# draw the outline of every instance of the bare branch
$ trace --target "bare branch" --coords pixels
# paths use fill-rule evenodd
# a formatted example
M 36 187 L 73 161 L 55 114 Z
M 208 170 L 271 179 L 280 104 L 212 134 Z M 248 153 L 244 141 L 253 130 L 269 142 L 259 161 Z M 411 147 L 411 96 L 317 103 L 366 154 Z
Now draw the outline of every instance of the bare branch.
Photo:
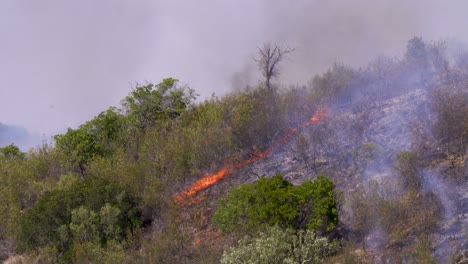
M 281 61 L 285 55 L 290 53 L 294 51 L 294 49 L 284 48 L 284 49 L 278 45 L 276 45 L 272 48 L 270 44 L 264 44 L 262 48 L 257 47 L 260 57 L 259 59 L 254 59 L 258 63 L 263 75 L 265 78 L 265 85 L 267 89 L 272 90 L 271 83 L 271 79 L 279 75 L 278 71 L 277 66 Z

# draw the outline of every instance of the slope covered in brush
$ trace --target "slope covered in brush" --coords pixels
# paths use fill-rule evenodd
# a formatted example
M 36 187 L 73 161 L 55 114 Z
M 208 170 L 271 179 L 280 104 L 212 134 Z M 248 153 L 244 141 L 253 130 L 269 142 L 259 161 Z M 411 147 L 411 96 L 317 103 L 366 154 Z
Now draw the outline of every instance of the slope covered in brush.
M 466 211 L 466 192 L 467 100 L 468 70 L 464 61 L 446 57 L 443 43 L 429 43 L 415 37 L 408 42 L 406 55 L 400 59 L 380 58 L 359 70 L 338 63 L 324 73 L 314 77 L 308 86 L 286 88 L 277 86 L 272 79 L 268 86 L 248 87 L 238 92 L 195 102 L 196 92 L 172 78 L 164 79 L 160 83 L 137 85 L 119 107 L 112 107 L 80 126 L 55 137 L 55 141 L 23 155 L 11 157 L 0 155 L 0 258 L 5 259 L 22 251 L 25 261 L 101 263 L 105 262 L 186 263 L 218 263 L 224 252 L 238 252 L 236 237 L 218 231 L 212 219 L 219 200 L 239 183 L 250 184 L 262 176 L 269 177 L 282 172 L 286 179 L 296 185 L 324 173 L 336 187 L 338 207 L 338 227 L 325 235 L 330 239 L 340 237 L 342 247 L 324 255 L 332 262 L 351 262 L 445 261 L 447 257 L 462 258 L 461 252 L 467 247 L 464 237 L 467 219 L 461 212 Z M 18 247 L 21 235 L 34 230 L 32 214 L 45 221 L 47 212 L 59 212 L 60 226 L 52 222 L 50 236 L 56 238 L 54 243 L 30 243 L 25 247 Z M 119 186 L 118 192 L 105 199 L 98 195 L 88 196 L 91 202 L 80 205 L 71 193 L 90 179 L 97 179 Z M 125 197 L 131 197 L 131 204 L 138 213 L 133 228 L 115 233 L 104 223 L 123 223 L 125 218 L 121 206 Z M 221 172 L 224 168 L 230 168 L 230 177 L 213 178 L 213 183 L 198 189 L 188 202 L 180 202 L 188 197 L 186 192 L 203 177 Z M 73 202 L 73 206 L 62 211 L 52 208 L 44 200 L 58 193 Z M 313 123 L 311 119 L 319 109 L 328 109 L 328 115 Z M 253 228 L 248 241 L 262 241 L 266 238 Z M 94 186 L 96 193 L 106 193 L 104 184 Z M 94 209 L 85 208 L 87 204 L 98 204 Z M 108 239 L 113 233 L 118 234 L 118 239 Z M 288 237 L 293 242 L 297 234 Z

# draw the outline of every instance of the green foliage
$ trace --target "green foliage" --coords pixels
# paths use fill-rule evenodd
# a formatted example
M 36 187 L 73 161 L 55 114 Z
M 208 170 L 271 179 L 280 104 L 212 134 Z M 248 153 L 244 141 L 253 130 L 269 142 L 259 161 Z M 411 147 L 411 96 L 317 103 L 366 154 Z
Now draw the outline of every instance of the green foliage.
M 12 238 L 17 234 L 18 228 L 18 222 L 23 210 L 31 207 L 44 189 L 47 189 L 46 184 L 38 180 L 35 176 L 35 171 L 34 163 L 32 163 L 27 159 L 8 159 L 0 163 L 0 239 L 5 238 Z
M 69 128 L 65 134 L 61 134 L 54 136 L 56 147 L 66 154 L 72 162 L 76 163 L 79 167 L 81 174 L 85 175 L 85 168 L 94 157 L 109 155 L 111 151 L 111 143 L 116 140 L 122 127 L 123 121 L 116 108 L 111 107 L 106 111 L 101 113 L 96 117 L 90 121 L 82 125 L 77 129 L 73 129 Z
M 57 247 L 62 252 L 67 252 L 73 244 L 91 242 L 105 247 L 111 241 L 122 242 L 128 234 L 141 225 L 140 212 L 137 201 L 123 187 L 116 183 L 97 178 L 90 177 L 84 180 L 76 182 L 69 187 L 46 192 L 31 209 L 26 212 L 20 219 L 20 231 L 18 237 L 20 251 L 47 246 Z
M 113 243 L 105 248 L 104 249 L 101 245 L 89 242 L 80 243 L 74 244 L 72 250 L 73 254 L 71 258 L 70 257 L 70 262 L 75 263 L 81 263 L 85 264 L 90 263 L 103 263 L 107 264 L 122 263 L 126 263 L 126 258 L 125 253 L 121 246 Z
M 385 99 L 427 84 L 443 87 L 431 89 L 428 123 L 422 121 L 422 130 L 427 130 L 429 136 L 420 139 L 427 145 L 424 151 L 398 153 L 394 167 L 403 181 L 399 183 L 377 183 L 362 192 L 362 184 L 352 183 L 350 205 L 350 237 L 357 237 L 357 242 L 376 227 L 382 228 L 391 240 L 391 247 L 412 247 L 411 254 L 428 263 L 432 257 L 430 244 L 409 242 L 422 233 L 433 232 L 437 226 L 442 208 L 440 200 L 435 194 L 422 190 L 418 172 L 433 153 L 455 158 L 439 167 L 458 167 L 461 183 L 466 175 L 463 165 L 467 139 L 466 88 L 468 72 L 461 64 L 447 67 L 443 43 L 427 43 L 418 37 L 409 41 L 405 58 L 382 58 L 363 69 L 354 69 L 338 63 L 312 81 L 312 88 L 270 89 L 261 86 L 194 104 L 194 90 L 177 85 L 177 79 L 168 78 L 157 84 L 138 85 L 123 101 L 121 108 L 110 108 L 84 124 L 55 137 L 55 146 L 43 146 L 24 155 L 14 144 L 0 149 L 0 248 L 4 245 L 31 253 L 30 262 L 116 263 L 120 262 L 169 263 L 217 262 L 224 246 L 237 235 L 265 233 L 246 242 L 244 247 L 226 251 L 226 262 L 230 251 L 241 259 L 256 255 L 275 256 L 271 263 L 286 256 L 290 262 L 308 259 L 311 245 L 320 238 L 308 235 L 310 230 L 320 233 L 333 229 L 337 222 L 337 209 L 333 183 L 324 177 L 295 186 L 278 176 L 234 188 L 220 203 L 212 220 L 225 232 L 218 237 L 202 241 L 201 245 L 193 242 L 198 236 L 196 228 L 207 223 L 192 214 L 201 207 L 180 207 L 174 204 L 173 195 L 199 176 L 229 161 L 235 164 L 270 147 L 292 127 L 300 127 L 321 104 L 329 105 L 337 113 L 326 121 L 299 131 L 295 147 L 301 159 L 316 172 L 327 171 L 327 175 L 339 175 L 340 186 L 347 186 L 349 175 L 356 179 L 367 166 L 379 167 L 382 151 L 377 144 L 365 141 L 374 137 L 365 133 L 376 108 Z M 141 218 L 158 224 L 135 241 L 132 234 L 141 224 Z M 344 263 L 363 262 L 357 247 L 337 261 Z M 206 205 L 225 187 L 215 187 L 207 194 Z M 353 122 L 345 121 L 351 108 L 363 114 L 354 113 Z M 278 226 L 286 231 L 270 232 L 270 226 Z M 127 259 L 129 255 L 135 256 L 139 260 Z M 341 98 L 343 104 L 334 105 Z M 271 236 L 281 238 L 269 241 Z
M 193 89 L 186 87 L 178 87 L 177 82 L 179 80 L 172 78 L 165 78 L 161 83 L 154 85 L 150 83 L 143 86 L 137 86 L 133 92 L 123 100 L 123 105 L 126 112 L 131 123 L 141 130 L 144 130 L 154 126 L 158 120 L 173 119 L 181 115 L 186 110 L 192 106 L 192 102 L 196 97 Z
M 68 235 L 71 235 L 76 241 L 81 242 L 85 242 L 90 241 L 94 242 L 93 240 L 98 238 L 98 222 L 97 215 L 94 211 L 90 210 L 83 206 L 80 207 L 71 211 L 71 222 L 68 226 L 64 225 L 59 227 L 59 233 L 61 240 L 65 241 L 68 239 Z M 67 234 L 68 229 L 71 234 Z M 102 206 L 101 211 L 103 207 Z
M 297 232 L 291 229 L 282 229 L 276 226 L 269 227 L 263 232 L 259 233 L 257 237 L 251 238 L 247 236 L 240 240 L 238 246 L 227 249 L 222 256 L 221 263 L 225 264 L 246 263 L 289 263 L 291 264 L 296 263 L 307 264 L 322 263 L 323 259 L 335 253 L 339 247 L 337 242 L 329 242 L 327 238 L 318 236 L 312 231 L 308 231 L 301 230 Z
M 295 219 L 295 228 L 301 228 L 305 225 L 308 229 L 315 229 L 321 232 L 330 231 L 335 227 L 338 222 L 337 203 L 335 196 L 334 189 L 335 187 L 332 181 L 322 175 L 318 175 L 314 181 L 306 181 L 296 187 L 295 195 L 298 197 L 299 213 Z
M 336 205 L 336 201 L 334 197 L 334 186 L 332 182 L 320 174 L 315 181 L 307 181 L 300 185 L 295 187 L 289 182 L 283 179 L 282 175 L 278 174 L 269 179 L 263 177 L 251 184 L 243 184 L 232 189 L 225 198 L 220 199 L 218 208 L 213 217 L 213 222 L 217 223 L 220 229 L 225 232 L 237 232 L 246 233 L 264 228 L 267 226 L 278 225 L 284 228 L 290 228 L 301 229 L 305 228 L 314 229 L 321 231 L 329 231 L 333 229 L 338 222 Z
M 113 148 L 113 144 L 118 140 L 121 135 L 121 132 L 124 126 L 125 121 L 125 117 L 120 113 L 120 110 L 114 107 L 111 107 L 105 111 L 101 113 L 90 121 L 89 122 L 89 128 L 88 132 L 96 136 L 97 141 L 105 151 L 107 154 Z
M 93 158 L 98 155 L 102 155 L 104 150 L 100 144 L 99 146 L 96 136 L 88 132 L 88 125 L 83 125 L 76 130 L 69 128 L 66 134 L 61 135 L 57 135 L 54 137 L 56 144 L 57 148 L 62 149 L 66 155 L 67 155 L 75 162 L 79 165 L 82 173 L 84 173 L 84 166 Z
M 25 155 L 16 145 L 12 144 L 9 145 L 1 148 L 0 149 L 0 161 L 2 157 L 6 159 L 21 159 L 25 157 Z

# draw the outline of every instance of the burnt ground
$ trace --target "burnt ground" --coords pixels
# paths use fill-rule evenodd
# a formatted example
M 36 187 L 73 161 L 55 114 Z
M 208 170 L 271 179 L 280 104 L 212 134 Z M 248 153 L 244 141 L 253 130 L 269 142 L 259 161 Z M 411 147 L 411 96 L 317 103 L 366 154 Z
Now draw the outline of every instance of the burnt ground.
M 295 184 L 299 184 L 306 180 L 313 179 L 319 174 L 323 174 L 332 179 L 341 198 L 341 229 L 352 234 L 352 213 L 346 204 L 357 190 L 362 190 L 369 181 L 389 181 L 397 184 L 399 179 L 394 167 L 396 153 L 403 151 L 412 151 L 415 143 L 413 138 L 415 133 L 412 122 L 427 112 L 427 93 L 422 90 L 415 90 L 400 96 L 379 102 L 365 103 L 353 108 L 334 108 L 329 118 L 310 127 L 303 128 L 288 142 L 274 153 L 263 159 L 244 167 L 205 192 L 223 194 L 231 187 L 243 183 L 250 183 L 262 176 L 269 177 L 277 173 L 283 173 L 285 178 Z M 442 264 L 451 261 L 452 256 L 457 256 L 457 262 L 462 264 L 468 251 L 468 188 L 466 168 L 466 156 L 456 158 L 446 155 L 439 149 L 435 148 L 423 157 L 426 165 L 424 171 L 419 176 L 423 185 L 438 196 L 443 206 L 444 212 L 439 222 L 438 229 L 432 232 L 434 253 Z M 390 254 L 405 245 L 396 245 L 401 242 L 387 239 L 385 234 L 371 231 L 360 240 L 357 240 L 356 252 L 365 252 L 374 263 L 382 262 L 382 256 Z M 366 244 L 373 240 L 380 240 L 379 244 L 370 249 Z M 299 140 L 300 137 L 305 138 L 307 144 Z M 214 207 L 216 202 L 210 202 L 210 207 Z M 452 180 L 457 173 L 457 181 Z M 408 240 L 414 239 L 408 236 Z

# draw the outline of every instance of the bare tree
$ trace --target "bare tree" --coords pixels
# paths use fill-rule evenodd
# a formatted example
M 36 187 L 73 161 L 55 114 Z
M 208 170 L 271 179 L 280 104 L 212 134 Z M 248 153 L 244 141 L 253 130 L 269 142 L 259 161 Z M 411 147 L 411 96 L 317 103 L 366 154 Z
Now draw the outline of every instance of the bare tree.
M 283 48 L 275 44 L 273 48 L 270 44 L 264 44 L 262 48 L 258 48 L 260 58 L 255 59 L 258 63 L 261 70 L 262 74 L 265 78 L 265 85 L 268 90 L 272 90 L 271 83 L 271 79 L 278 76 L 278 71 L 277 66 L 279 62 L 283 59 L 285 54 L 291 53 L 294 49 Z

